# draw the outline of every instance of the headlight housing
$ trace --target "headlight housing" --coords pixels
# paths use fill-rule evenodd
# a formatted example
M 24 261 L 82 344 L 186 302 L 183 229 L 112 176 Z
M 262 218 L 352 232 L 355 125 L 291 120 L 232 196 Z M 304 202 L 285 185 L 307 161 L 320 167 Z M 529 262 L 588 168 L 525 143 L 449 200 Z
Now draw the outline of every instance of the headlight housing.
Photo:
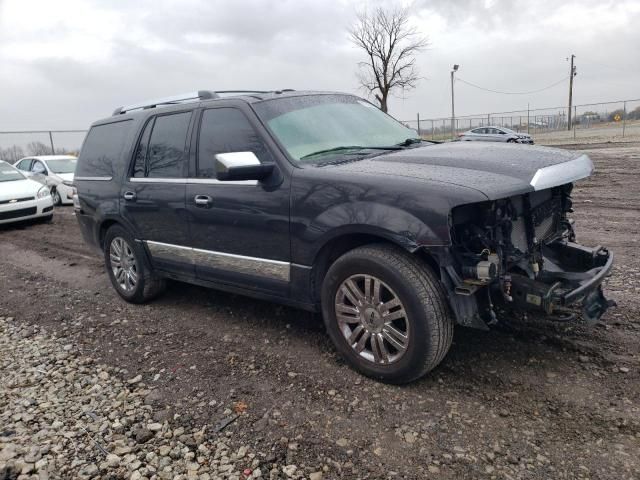
M 37 198 L 40 199 L 44 198 L 51 195 L 49 188 L 45 186 L 44 186 L 40 188 L 37 193 Z

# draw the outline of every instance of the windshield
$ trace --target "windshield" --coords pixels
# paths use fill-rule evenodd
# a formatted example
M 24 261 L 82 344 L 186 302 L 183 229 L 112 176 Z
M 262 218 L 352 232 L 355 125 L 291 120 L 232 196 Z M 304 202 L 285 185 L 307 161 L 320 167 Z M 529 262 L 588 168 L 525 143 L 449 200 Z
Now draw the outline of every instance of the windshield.
M 74 173 L 77 161 L 77 158 L 70 158 L 68 159 L 63 159 L 47 160 L 47 164 L 50 170 L 57 174 Z
M 320 155 L 343 154 L 349 150 L 378 149 L 396 146 L 412 139 L 419 141 L 415 131 L 403 125 L 371 104 L 359 98 L 347 95 L 309 95 L 305 96 L 280 98 L 259 103 L 254 105 L 257 113 L 285 148 L 293 159 L 304 162 L 316 158 Z
M 0 182 L 13 181 L 18 180 L 22 180 L 26 178 L 25 176 L 12 166 L 4 162 L 0 162 Z

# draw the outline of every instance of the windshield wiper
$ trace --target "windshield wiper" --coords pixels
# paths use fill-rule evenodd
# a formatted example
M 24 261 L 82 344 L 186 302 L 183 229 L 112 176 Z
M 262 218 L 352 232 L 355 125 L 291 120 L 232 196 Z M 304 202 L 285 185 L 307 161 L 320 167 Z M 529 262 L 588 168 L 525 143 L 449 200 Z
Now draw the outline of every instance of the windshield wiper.
M 407 147 L 412 145 L 414 144 L 421 143 L 424 141 L 420 138 L 408 138 L 403 141 L 395 145 L 396 146 L 403 147 Z
M 320 150 L 300 157 L 300 160 L 306 159 L 311 157 L 328 153 L 338 152 L 348 150 L 355 150 L 359 151 L 364 150 L 401 150 L 401 145 L 387 146 L 359 146 L 355 145 L 353 146 L 341 146 L 328 149 Z

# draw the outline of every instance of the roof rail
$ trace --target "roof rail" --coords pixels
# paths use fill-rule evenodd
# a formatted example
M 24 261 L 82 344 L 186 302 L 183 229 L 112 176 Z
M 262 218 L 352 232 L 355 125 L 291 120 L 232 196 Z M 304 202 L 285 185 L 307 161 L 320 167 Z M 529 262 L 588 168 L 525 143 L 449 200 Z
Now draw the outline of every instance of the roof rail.
M 218 98 L 218 95 L 214 92 L 206 90 L 201 90 L 196 92 L 192 92 L 184 94 L 147 101 L 117 108 L 113 113 L 114 116 L 126 113 L 133 110 L 137 110 L 153 108 L 163 105 L 179 104 L 191 101 L 205 100 Z
M 264 94 L 271 93 L 280 94 L 284 92 L 289 92 L 294 91 L 292 88 L 272 91 L 252 90 L 223 90 L 217 91 L 201 90 L 184 94 L 152 100 L 126 106 L 119 107 L 113 112 L 113 116 L 124 114 L 133 110 L 140 110 L 154 108 L 158 106 L 186 103 L 193 101 L 206 100 L 220 98 L 220 94 Z
M 262 94 L 271 93 L 270 91 L 252 90 L 218 90 L 214 92 L 217 94 L 232 94 L 249 93 L 253 93 Z

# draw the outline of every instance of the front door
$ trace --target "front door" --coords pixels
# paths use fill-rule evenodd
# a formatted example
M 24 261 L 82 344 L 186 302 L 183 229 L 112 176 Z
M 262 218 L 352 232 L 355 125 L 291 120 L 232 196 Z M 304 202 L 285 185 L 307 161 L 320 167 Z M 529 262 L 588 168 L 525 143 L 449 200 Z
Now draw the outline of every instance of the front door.
M 201 279 L 239 286 L 278 295 L 285 295 L 289 287 L 290 253 L 289 226 L 289 177 L 277 168 L 269 178 L 262 181 L 221 181 L 216 178 L 215 155 L 219 153 L 252 151 L 261 162 L 275 162 L 265 137 L 260 136 L 255 117 L 236 108 L 220 107 L 202 110 L 200 125 L 194 140 L 196 148 L 196 161 L 193 167 L 193 176 L 187 184 L 186 203 L 189 216 L 196 275 Z
M 189 243 L 189 225 L 185 209 L 185 198 L 188 169 L 189 145 L 188 141 L 191 125 L 192 111 L 163 114 L 152 117 L 147 121 L 134 153 L 131 169 L 121 189 L 120 208 L 123 216 L 133 229 L 136 240 L 145 243 L 155 268 L 179 274 L 194 276 L 193 263 L 187 247 Z

